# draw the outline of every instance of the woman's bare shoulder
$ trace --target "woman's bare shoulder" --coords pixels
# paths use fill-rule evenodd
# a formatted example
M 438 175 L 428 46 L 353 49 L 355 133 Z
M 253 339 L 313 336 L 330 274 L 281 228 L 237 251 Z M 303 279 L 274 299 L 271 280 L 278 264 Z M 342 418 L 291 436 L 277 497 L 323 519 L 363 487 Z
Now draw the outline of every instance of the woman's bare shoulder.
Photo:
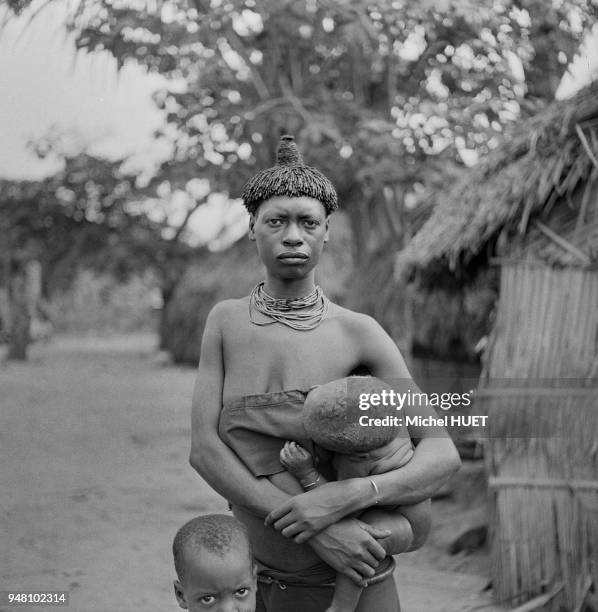
M 372 329 L 372 327 L 379 327 L 379 324 L 370 316 L 366 314 L 350 310 L 335 303 L 330 302 L 329 311 L 329 315 L 331 318 L 335 318 L 349 329 L 355 331 L 367 331 Z
M 216 303 L 209 312 L 205 327 L 211 326 L 215 326 L 221 329 L 226 329 L 232 324 L 239 321 L 242 316 L 245 316 L 248 311 L 249 296 L 236 299 L 227 299 Z
M 226 299 L 216 303 L 213 307 L 210 313 L 211 315 L 213 313 L 220 317 L 236 315 L 241 311 L 246 312 L 249 304 L 249 295 L 241 298 L 236 298 Z

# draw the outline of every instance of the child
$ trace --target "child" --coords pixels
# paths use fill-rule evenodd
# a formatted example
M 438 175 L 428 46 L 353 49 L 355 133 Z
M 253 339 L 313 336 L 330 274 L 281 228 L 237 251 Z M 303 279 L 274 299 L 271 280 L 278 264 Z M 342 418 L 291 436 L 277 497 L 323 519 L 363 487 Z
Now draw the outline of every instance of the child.
M 383 473 L 405 466 L 413 455 L 413 447 L 406 427 L 392 424 L 373 426 L 360 423 L 364 414 L 359 407 L 358 399 L 362 394 L 379 393 L 390 389 L 386 383 L 373 377 L 354 376 L 316 387 L 307 394 L 303 410 L 303 423 L 308 437 L 321 448 L 335 453 L 333 461 L 338 480 Z M 313 456 L 296 442 L 290 441 L 285 444 L 280 454 L 280 463 L 300 481 L 305 491 L 309 491 L 326 483 L 326 478 L 315 468 Z M 332 602 L 327 612 L 354 612 L 363 589 L 342 574 L 338 574 Z M 422 525 L 418 524 L 423 519 L 426 524 L 423 531 L 427 533 L 426 508 L 419 508 L 423 503 L 397 509 L 409 520 L 413 533 L 418 535 L 418 540 L 425 539 L 426 533 L 422 533 Z M 388 416 L 394 417 L 397 409 L 380 404 L 369 407 L 366 418 L 383 419 Z M 391 538 L 381 541 L 388 556 L 404 552 L 404 547 L 395 548 Z
M 329 483 L 308 492 L 280 465 L 279 454 L 286 440 L 295 440 L 310 450 L 310 440 L 302 440 L 303 425 L 301 415 L 307 389 L 345 377 L 361 368 L 383 380 L 411 378 L 396 344 L 372 318 L 332 303 L 315 283 L 315 270 L 327 238 L 331 214 L 337 207 L 337 194 L 331 182 L 319 171 L 305 164 L 291 136 L 282 136 L 276 166 L 260 172 L 247 183 L 242 197 L 250 214 L 249 238 L 254 241 L 267 276 L 247 297 L 222 301 L 211 310 L 204 329 L 199 367 L 193 396 L 191 464 L 207 482 L 231 504 L 234 515 L 247 527 L 259 574 L 257 612 L 324 612 L 331 604 L 335 574 L 340 571 L 359 585 L 377 573 L 384 576 L 388 558 L 382 540 L 392 537 L 404 550 L 412 544 L 412 527 L 406 517 L 381 506 L 413 505 L 426 499 L 460 466 L 459 456 L 450 438 L 424 426 L 410 426 L 410 436 L 419 440 L 412 459 L 402 468 L 371 476 Z M 358 611 L 397 612 L 400 604 L 392 576 L 368 587 L 361 596 Z M 432 408 L 405 407 L 407 416 L 436 416 Z M 324 462 L 317 467 L 332 481 L 334 472 Z M 352 516 L 367 509 L 368 523 Z
M 191 612 L 254 612 L 256 604 L 256 567 L 252 557 L 251 544 L 245 527 L 233 517 L 218 514 L 195 517 L 180 528 L 173 541 L 173 554 L 177 578 L 174 582 L 174 592 L 180 607 Z

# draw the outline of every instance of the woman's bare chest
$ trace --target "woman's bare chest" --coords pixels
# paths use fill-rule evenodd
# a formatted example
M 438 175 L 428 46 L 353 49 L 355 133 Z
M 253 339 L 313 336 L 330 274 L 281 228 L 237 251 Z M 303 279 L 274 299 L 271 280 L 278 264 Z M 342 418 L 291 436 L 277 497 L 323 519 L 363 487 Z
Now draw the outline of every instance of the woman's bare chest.
M 307 331 L 293 330 L 279 323 L 261 326 L 250 324 L 240 324 L 226 331 L 223 339 L 224 379 L 224 395 L 231 397 L 292 389 L 304 389 L 345 376 L 358 365 L 358 355 L 349 336 L 343 333 L 342 327 L 333 321 L 326 321 L 315 329 Z

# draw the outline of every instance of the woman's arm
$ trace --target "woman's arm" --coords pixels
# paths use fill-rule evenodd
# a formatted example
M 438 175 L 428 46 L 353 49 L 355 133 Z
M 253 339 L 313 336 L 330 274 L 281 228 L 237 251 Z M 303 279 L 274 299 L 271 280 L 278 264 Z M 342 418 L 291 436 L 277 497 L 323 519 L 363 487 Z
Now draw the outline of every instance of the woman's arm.
M 202 341 L 199 366 L 193 393 L 191 427 L 192 440 L 191 445 L 190 464 L 211 487 L 226 499 L 234 504 L 242 505 L 258 516 L 264 516 L 273 508 L 285 502 L 290 497 L 264 478 L 255 478 L 236 455 L 219 437 L 218 424 L 221 410 L 224 375 L 222 344 L 221 305 L 217 305 L 208 315 Z

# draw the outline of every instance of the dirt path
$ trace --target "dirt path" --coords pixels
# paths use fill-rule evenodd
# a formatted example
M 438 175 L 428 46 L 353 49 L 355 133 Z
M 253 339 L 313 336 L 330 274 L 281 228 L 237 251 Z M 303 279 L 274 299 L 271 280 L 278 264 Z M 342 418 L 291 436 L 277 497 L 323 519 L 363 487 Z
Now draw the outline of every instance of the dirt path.
M 2 531 L 1 590 L 69 590 L 71 611 L 82 612 L 109 612 L 164 611 L 178 609 L 171 593 L 172 568 L 170 544 L 177 527 L 196 514 L 226 510 L 226 504 L 188 467 L 189 433 L 189 410 L 194 370 L 162 365 L 156 357 L 154 337 L 145 335 L 101 340 L 90 338 L 58 338 L 47 345 L 33 347 L 29 364 L 0 364 L 0 443 L 2 454 L 0 518 Z M 429 551 L 402 557 L 399 572 L 404 612 L 463 611 L 490 601 L 477 595 L 486 580 L 469 572 L 451 575 L 455 561 L 444 560 L 433 544 Z M 0 612 L 28 608 L 4 608 Z

